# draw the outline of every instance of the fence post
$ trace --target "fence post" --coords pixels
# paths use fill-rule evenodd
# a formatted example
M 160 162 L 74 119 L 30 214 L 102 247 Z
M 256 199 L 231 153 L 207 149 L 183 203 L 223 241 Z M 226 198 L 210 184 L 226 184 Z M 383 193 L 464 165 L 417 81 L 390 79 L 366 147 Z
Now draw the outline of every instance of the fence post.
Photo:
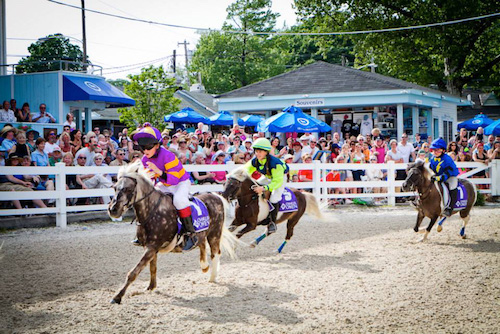
M 387 164 L 388 167 L 387 172 L 387 179 L 388 185 L 387 189 L 388 199 L 388 205 L 393 206 L 395 206 L 396 202 L 395 191 L 395 165 L 394 161 L 388 161 Z
M 321 161 L 319 160 L 314 160 L 313 163 L 313 168 L 314 166 L 313 173 L 313 180 L 314 184 L 313 193 L 317 199 L 321 201 L 322 200 L 321 193 L 321 186 L 322 188 L 321 181 Z
M 500 196 L 500 160 L 496 159 L 490 162 L 491 190 L 491 195 L 494 196 Z
M 67 226 L 66 195 L 65 197 L 66 189 L 66 181 L 65 164 L 61 162 L 54 164 L 57 168 L 57 172 L 55 176 L 55 189 L 58 193 L 56 200 L 56 208 L 58 208 L 56 215 L 56 227 L 66 228 Z

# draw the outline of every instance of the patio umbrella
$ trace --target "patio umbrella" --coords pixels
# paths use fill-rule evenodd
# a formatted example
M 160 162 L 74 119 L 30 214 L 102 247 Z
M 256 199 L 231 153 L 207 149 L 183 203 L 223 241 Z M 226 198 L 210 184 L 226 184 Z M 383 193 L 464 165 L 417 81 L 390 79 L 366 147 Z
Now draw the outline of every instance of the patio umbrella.
M 171 114 L 165 116 L 164 119 L 165 122 L 181 123 L 185 124 L 186 123 L 197 123 L 201 122 L 205 124 L 211 124 L 209 118 L 201 115 L 192 109 L 188 107 L 181 110 Z
M 489 135 L 500 136 L 500 119 L 498 120 L 497 120 L 492 123 L 485 128 L 484 129 L 484 133 L 485 135 Z
M 325 123 L 313 117 L 303 113 L 302 109 L 292 106 L 286 108 L 281 112 L 264 121 L 260 122 L 257 127 L 257 131 L 262 132 L 270 131 L 271 132 L 327 132 L 331 130 L 331 127 Z
M 220 111 L 220 112 L 210 117 L 209 118 L 211 122 L 211 125 L 233 126 L 233 116 L 227 111 Z
M 459 130 L 462 128 L 464 128 L 469 131 L 478 129 L 478 127 L 482 127 L 484 128 L 494 122 L 494 121 L 483 114 L 478 114 L 473 118 L 465 121 L 457 125 L 457 129 Z
M 238 121 L 238 125 L 243 126 L 257 126 L 260 122 L 264 120 L 264 118 L 260 116 L 256 115 L 248 115 L 244 117 L 239 119 Z

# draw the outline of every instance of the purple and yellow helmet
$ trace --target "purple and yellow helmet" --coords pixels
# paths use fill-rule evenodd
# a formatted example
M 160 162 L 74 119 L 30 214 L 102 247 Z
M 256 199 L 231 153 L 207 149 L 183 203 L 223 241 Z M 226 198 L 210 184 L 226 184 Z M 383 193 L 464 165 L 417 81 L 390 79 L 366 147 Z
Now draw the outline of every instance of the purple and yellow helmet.
M 139 145 L 142 145 L 155 144 L 161 141 L 162 138 L 161 133 L 157 128 L 152 127 L 150 123 L 144 123 L 143 127 L 139 129 L 138 130 L 133 136 L 133 140 L 137 141 Z

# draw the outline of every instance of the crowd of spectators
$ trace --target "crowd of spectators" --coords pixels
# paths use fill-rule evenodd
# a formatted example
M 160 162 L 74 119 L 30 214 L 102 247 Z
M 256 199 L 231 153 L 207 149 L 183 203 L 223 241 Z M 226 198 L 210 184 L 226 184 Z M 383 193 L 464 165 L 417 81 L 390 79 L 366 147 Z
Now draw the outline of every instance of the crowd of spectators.
M 9 101 L 5 100 L 3 102 L 2 108 L 0 111 L 0 122 L 6 122 L 10 123 L 19 122 L 25 122 L 48 123 L 56 123 L 55 117 L 47 111 L 47 106 L 44 102 L 39 105 L 39 112 L 35 113 L 31 112 L 29 103 L 24 102 L 21 109 L 17 108 L 17 102 L 14 98 Z M 72 128 L 76 128 L 76 124 L 75 126 Z
M 315 134 L 307 133 L 297 137 L 283 135 L 270 138 L 272 146 L 271 154 L 290 164 L 309 164 L 315 160 L 336 164 L 326 175 L 326 181 L 340 181 L 383 180 L 388 177 L 385 169 L 355 170 L 342 168 L 342 164 L 380 164 L 392 161 L 398 163 L 429 159 L 431 136 L 424 139 L 417 133 L 414 144 L 408 141 L 408 135 L 404 133 L 399 140 L 381 136 L 378 129 L 374 128 L 369 136 L 353 136 L 343 139 L 339 132 L 319 137 Z M 86 133 L 74 128 L 74 118 L 70 113 L 61 133 L 51 130 L 43 137 L 35 130 L 22 131 L 8 124 L 0 131 L 0 165 L 15 166 L 52 166 L 61 161 L 67 166 L 123 166 L 142 157 L 139 147 L 132 140 L 126 128 L 115 138 L 110 130 L 97 127 Z M 165 130 L 162 134 L 162 146 L 176 153 L 183 165 L 225 164 L 232 160 L 235 164 L 243 164 L 255 157 L 252 147 L 253 141 L 260 137 L 265 137 L 265 133 L 248 133 L 237 125 L 226 132 L 211 132 L 207 126 L 200 123 L 194 131 L 178 130 Z M 456 161 L 476 161 L 485 163 L 500 158 L 500 137 L 489 136 L 485 138 L 481 128 L 474 134 L 461 130 L 455 141 L 449 143 L 448 154 Z M 0 175 L 0 191 L 54 190 L 54 178 L 49 175 Z M 66 176 L 67 189 L 98 189 L 111 187 L 115 176 L 96 171 L 92 174 Z M 196 171 L 191 173 L 192 184 L 220 184 L 226 181 L 225 171 L 214 172 Z M 300 168 L 293 167 L 288 176 L 291 182 L 313 182 L 313 171 L 310 167 Z M 338 187 L 330 191 L 340 194 L 354 194 L 362 192 L 383 192 L 383 188 L 371 187 Z M 77 203 L 109 203 L 109 196 L 90 199 L 68 200 L 69 205 Z M 29 108 L 12 113 L 32 120 L 38 118 L 30 116 Z M 32 201 L 35 206 L 42 207 L 53 204 L 53 200 L 45 201 Z M 400 180 L 405 179 L 405 170 L 398 170 L 395 179 Z M 349 203 L 353 198 L 340 201 L 330 201 L 334 204 L 341 202 Z M 20 201 L 12 201 L 15 208 L 21 208 Z M 8 110 L 9 102 L 4 101 L 4 109 Z M 478 177 L 485 177 L 486 173 L 479 173 Z M 50 121 L 51 115 L 45 114 L 46 119 Z

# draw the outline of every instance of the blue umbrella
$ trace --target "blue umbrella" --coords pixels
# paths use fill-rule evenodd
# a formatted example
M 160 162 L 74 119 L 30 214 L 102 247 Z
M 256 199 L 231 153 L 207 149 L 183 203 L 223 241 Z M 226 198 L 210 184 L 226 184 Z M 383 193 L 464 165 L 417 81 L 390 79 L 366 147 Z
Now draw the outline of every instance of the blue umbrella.
M 485 135 L 489 135 L 500 136 L 500 119 L 498 120 L 497 120 L 492 123 L 485 128 L 484 129 L 484 133 Z
M 238 125 L 243 126 L 257 126 L 260 122 L 264 120 L 264 118 L 260 116 L 256 115 L 248 115 L 238 120 Z
M 164 121 L 166 122 L 181 123 L 197 123 L 201 122 L 205 124 L 210 124 L 210 120 L 206 117 L 201 115 L 192 109 L 188 107 L 181 110 L 171 114 L 164 117 Z
M 233 126 L 233 116 L 227 111 L 220 111 L 220 112 L 210 117 L 211 125 Z
M 477 130 L 479 126 L 484 128 L 494 122 L 494 121 L 483 114 L 478 114 L 473 118 L 458 124 L 456 129 L 461 130 L 459 129 L 464 128 L 469 131 L 476 130 Z
M 270 131 L 271 132 L 327 132 L 331 130 L 331 127 L 325 123 L 313 117 L 303 113 L 301 109 L 297 107 L 292 106 L 286 108 L 281 112 L 264 121 L 260 122 L 257 127 L 257 131 L 262 132 Z

